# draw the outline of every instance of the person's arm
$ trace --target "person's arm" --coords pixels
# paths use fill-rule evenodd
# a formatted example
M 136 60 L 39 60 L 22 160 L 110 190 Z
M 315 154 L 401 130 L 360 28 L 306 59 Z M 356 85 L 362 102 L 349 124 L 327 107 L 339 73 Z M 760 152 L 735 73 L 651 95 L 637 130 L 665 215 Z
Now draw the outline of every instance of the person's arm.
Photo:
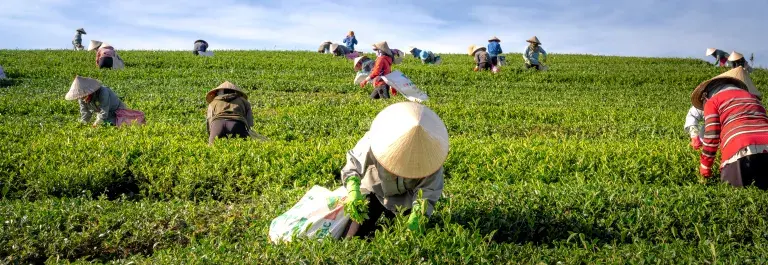
M 704 131 L 702 153 L 700 157 L 700 171 L 704 177 L 711 177 L 711 169 L 721 140 L 720 137 L 720 133 L 721 127 L 717 104 L 713 102 L 707 102 L 704 107 L 705 126 Z
M 426 215 L 427 217 L 431 216 L 434 210 L 435 205 L 440 198 L 444 187 L 444 176 L 443 178 L 444 171 L 442 167 L 439 171 L 428 177 L 421 180 L 414 192 L 417 193 L 421 189 L 423 197 L 428 203 L 422 206 L 426 206 Z
M 357 39 L 355 38 L 357 37 L 353 37 L 353 45 L 357 45 L 358 43 Z
M 703 120 L 703 113 L 694 107 L 691 107 L 688 112 L 685 119 L 684 127 L 685 131 L 689 133 L 690 137 L 699 137 L 699 125 Z
M 353 176 L 357 176 L 361 179 L 364 177 L 365 165 L 368 153 L 370 149 L 370 142 L 367 132 L 357 143 L 353 149 L 348 151 L 346 155 L 347 161 L 341 172 L 342 183 L 346 183 L 348 178 Z
M 254 124 L 253 120 L 252 107 L 248 100 L 243 99 L 245 107 L 246 115 L 245 117 L 246 121 L 246 122 L 249 128 L 252 128 Z
M 527 47 L 522 55 L 523 59 L 524 59 L 525 63 L 530 64 L 530 61 L 528 57 L 530 51 L 530 47 L 531 46 Z
M 92 117 L 92 113 L 90 109 L 88 108 L 87 103 L 83 99 L 79 99 L 78 102 L 79 102 L 80 116 L 79 122 L 86 125 L 89 123 Z
M 104 123 L 108 119 L 110 111 L 112 104 L 118 104 L 120 103 L 113 102 L 108 92 L 102 87 L 102 91 L 100 91 L 98 99 L 92 99 L 99 101 L 99 111 L 97 114 L 96 119 L 93 125 L 100 125 Z
M 547 62 L 548 58 L 547 52 L 541 47 L 538 48 L 541 54 L 543 55 L 542 62 L 545 63 Z

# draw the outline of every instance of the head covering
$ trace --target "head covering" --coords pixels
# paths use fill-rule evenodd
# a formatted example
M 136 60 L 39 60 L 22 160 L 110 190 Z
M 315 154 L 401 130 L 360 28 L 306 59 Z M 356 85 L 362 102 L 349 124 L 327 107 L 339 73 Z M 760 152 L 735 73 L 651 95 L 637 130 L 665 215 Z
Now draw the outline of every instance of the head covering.
M 97 50 L 103 43 L 100 41 L 92 40 L 91 39 L 90 44 L 88 48 L 88 51 Z
M 348 35 L 350 36 L 354 36 L 354 31 L 349 31 Z
M 708 48 L 706 51 L 705 57 L 706 56 L 710 56 L 717 50 L 714 48 Z
M 87 34 L 85 30 L 83 28 L 79 28 L 75 31 L 82 33 L 83 34 Z
M 91 94 L 101 88 L 101 84 L 98 80 L 79 76 L 76 76 L 69 90 L 65 96 L 65 100 L 74 100 L 82 98 L 87 96 Z
M 487 48 L 483 46 L 474 46 L 474 48 L 471 53 L 470 55 L 474 55 L 477 51 L 483 50 L 487 50 Z
M 531 38 L 527 40 L 527 42 L 532 43 L 541 44 L 541 43 L 537 37 L 535 36 L 531 37 Z
M 488 40 L 489 42 L 494 41 L 500 42 L 500 39 L 496 36 L 494 36 Z
M 748 74 L 743 67 L 739 66 L 740 67 L 735 68 L 717 76 L 713 78 L 703 82 L 697 86 L 691 95 L 691 101 L 692 105 L 698 109 L 703 110 L 703 102 L 701 98 L 704 92 L 708 89 L 708 85 L 715 80 L 726 79 L 730 81 L 735 85 L 743 89 L 747 90 L 754 95 L 760 98 L 763 96 L 757 89 Z
M 247 95 L 240 88 L 228 81 L 225 81 L 225 82 L 221 84 L 217 87 L 209 91 L 206 95 L 206 99 L 207 103 L 211 103 L 216 96 L 217 96 L 217 92 L 220 90 L 232 90 L 239 94 L 244 98 L 247 99 Z
M 742 54 L 735 51 L 733 51 L 728 58 L 729 61 L 737 61 L 743 58 L 743 56 Z
M 393 55 L 386 41 L 382 41 L 373 45 L 374 49 L 376 50 L 380 50 L 384 53 L 390 56 L 394 56 Z
M 468 55 L 471 55 L 469 56 L 473 55 L 473 53 L 475 49 L 478 46 L 476 45 L 472 44 L 474 45 L 470 45 L 468 48 Z
M 446 160 L 449 150 L 449 142 L 447 128 L 437 114 L 425 106 L 414 102 L 402 102 L 391 105 L 380 112 L 373 121 L 370 130 L 371 152 L 381 166 L 389 172 L 401 177 L 415 179 L 428 177 L 438 171 Z
M 330 47 L 329 51 L 331 52 L 335 52 L 336 50 L 339 46 L 339 44 L 334 43 L 330 45 Z
M 356 71 L 358 67 L 358 66 L 363 60 L 369 58 L 365 56 L 360 56 L 356 58 L 355 58 L 353 62 L 354 62 L 353 66 Z

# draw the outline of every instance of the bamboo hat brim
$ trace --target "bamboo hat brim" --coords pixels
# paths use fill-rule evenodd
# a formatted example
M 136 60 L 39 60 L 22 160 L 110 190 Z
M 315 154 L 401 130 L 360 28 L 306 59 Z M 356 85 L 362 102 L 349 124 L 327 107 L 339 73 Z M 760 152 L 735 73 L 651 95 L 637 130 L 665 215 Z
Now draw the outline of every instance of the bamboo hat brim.
M 707 90 L 710 83 L 716 80 L 724 79 L 728 79 L 741 88 L 746 90 L 757 97 L 762 98 L 762 94 L 757 89 L 746 70 L 740 66 L 715 77 L 705 81 L 698 85 L 691 94 L 691 104 L 698 109 L 703 110 L 703 104 L 702 95 Z
M 79 76 L 76 76 L 69 90 L 65 96 L 65 100 L 74 100 L 82 98 L 87 96 L 91 94 L 101 88 L 101 84 L 98 80 Z
M 225 81 L 225 82 L 221 84 L 217 87 L 213 89 L 206 93 L 206 99 L 207 103 L 211 103 L 216 96 L 217 92 L 220 90 L 232 90 L 239 94 L 244 98 L 247 99 L 247 94 L 238 87 L 232 83 L 228 81 Z

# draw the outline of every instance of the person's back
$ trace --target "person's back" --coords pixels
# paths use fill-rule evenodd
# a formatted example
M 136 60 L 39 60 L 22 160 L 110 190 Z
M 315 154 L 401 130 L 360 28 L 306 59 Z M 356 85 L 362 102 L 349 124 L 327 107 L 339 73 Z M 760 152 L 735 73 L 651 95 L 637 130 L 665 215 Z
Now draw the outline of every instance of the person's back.
M 491 57 L 495 57 L 501 54 L 502 52 L 502 50 L 500 46 L 500 43 L 496 41 L 492 41 L 487 45 L 487 49 L 489 54 Z
M 198 40 L 194 42 L 193 54 L 198 55 L 202 52 L 204 53 L 206 52 L 208 47 L 208 43 L 204 40 Z
M 359 43 L 358 42 L 355 36 L 353 31 L 349 31 L 351 32 L 344 38 L 343 42 L 346 46 L 350 52 L 354 51 L 355 45 Z
M 719 138 L 719 142 L 709 142 L 709 144 L 720 144 L 722 151 L 722 155 L 723 159 L 727 159 L 734 155 L 738 150 L 748 145 L 761 144 L 768 144 L 768 116 L 766 116 L 766 111 L 761 101 L 747 90 L 733 87 L 722 90 L 705 102 L 704 113 L 707 125 L 718 124 L 715 128 L 709 127 L 704 135 L 705 147 L 707 143 L 707 139 L 712 139 L 712 135 L 708 135 L 709 132 L 716 133 Z

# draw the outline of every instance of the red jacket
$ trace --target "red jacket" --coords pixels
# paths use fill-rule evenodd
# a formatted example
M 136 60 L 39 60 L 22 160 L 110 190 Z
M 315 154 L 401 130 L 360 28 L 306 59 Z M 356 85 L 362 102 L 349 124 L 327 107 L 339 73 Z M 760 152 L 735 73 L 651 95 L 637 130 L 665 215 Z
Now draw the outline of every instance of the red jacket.
M 393 61 L 392 57 L 384 55 L 377 58 L 369 76 L 369 79 L 374 81 L 374 87 L 378 87 L 386 83 L 378 77 L 384 76 L 391 73 L 391 68 Z
M 712 167 L 718 147 L 721 149 L 721 160 L 728 160 L 741 149 L 750 145 L 763 145 L 768 144 L 768 117 L 760 99 L 746 90 L 735 89 L 726 89 L 717 93 L 704 104 L 704 111 L 705 127 L 704 132 L 702 153 L 700 159 L 701 167 L 708 169 Z

